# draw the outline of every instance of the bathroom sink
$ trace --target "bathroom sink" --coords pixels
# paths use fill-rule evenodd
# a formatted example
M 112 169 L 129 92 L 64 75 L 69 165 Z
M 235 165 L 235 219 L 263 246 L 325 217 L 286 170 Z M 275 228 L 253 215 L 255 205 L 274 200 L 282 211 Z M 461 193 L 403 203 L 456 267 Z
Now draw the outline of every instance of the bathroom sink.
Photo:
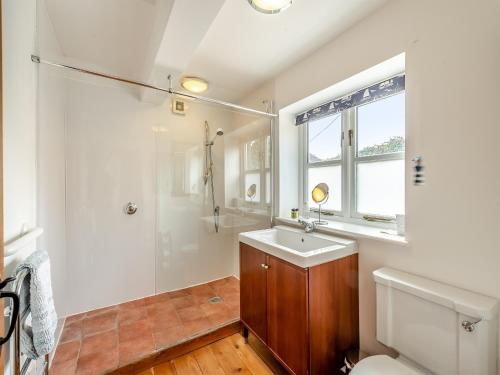
M 355 241 L 318 233 L 305 233 L 303 230 L 286 226 L 276 226 L 270 229 L 239 233 L 239 241 L 276 257 L 282 259 L 298 266 L 306 268 L 328 262 L 357 253 L 357 243 Z

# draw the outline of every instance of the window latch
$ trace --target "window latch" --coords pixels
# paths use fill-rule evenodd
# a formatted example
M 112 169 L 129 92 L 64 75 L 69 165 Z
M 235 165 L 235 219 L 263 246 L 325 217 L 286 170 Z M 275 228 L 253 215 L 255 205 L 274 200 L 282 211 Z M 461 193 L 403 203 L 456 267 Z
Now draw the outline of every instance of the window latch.
M 348 131 L 348 141 L 349 139 L 348 143 L 349 141 L 348 145 L 351 146 L 352 146 L 353 135 L 353 131 L 354 130 L 350 129 Z

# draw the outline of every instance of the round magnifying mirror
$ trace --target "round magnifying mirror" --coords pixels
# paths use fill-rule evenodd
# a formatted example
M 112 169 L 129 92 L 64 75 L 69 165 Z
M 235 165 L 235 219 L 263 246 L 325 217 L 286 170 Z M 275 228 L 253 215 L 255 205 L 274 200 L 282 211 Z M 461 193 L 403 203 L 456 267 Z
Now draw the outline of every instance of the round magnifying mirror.
M 248 198 L 253 199 L 256 195 L 256 184 L 253 184 L 249 186 L 246 193 Z
M 314 202 L 318 204 L 322 204 L 326 202 L 328 200 L 329 196 L 329 188 L 327 184 L 325 183 L 319 183 L 313 188 L 312 193 L 312 198 Z
M 311 193 L 312 198 L 314 202 L 318 204 L 319 206 L 318 220 L 315 221 L 316 224 L 321 225 L 326 225 L 329 223 L 321 220 L 321 205 L 325 203 L 328 200 L 329 196 L 329 186 L 325 183 L 318 183 L 313 189 Z

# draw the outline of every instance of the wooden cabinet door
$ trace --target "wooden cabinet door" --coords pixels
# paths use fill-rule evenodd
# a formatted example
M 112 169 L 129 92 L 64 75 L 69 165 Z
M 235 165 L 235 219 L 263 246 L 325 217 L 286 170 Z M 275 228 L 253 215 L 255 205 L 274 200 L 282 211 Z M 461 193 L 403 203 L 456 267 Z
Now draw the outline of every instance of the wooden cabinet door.
M 308 274 L 306 269 L 300 268 L 274 257 L 269 256 L 268 265 L 268 346 L 295 375 L 305 375 L 308 371 L 309 346 L 308 341 Z
M 240 243 L 240 310 L 241 320 L 265 343 L 267 343 L 267 272 L 263 265 L 266 265 L 267 258 L 266 254 L 244 243 Z

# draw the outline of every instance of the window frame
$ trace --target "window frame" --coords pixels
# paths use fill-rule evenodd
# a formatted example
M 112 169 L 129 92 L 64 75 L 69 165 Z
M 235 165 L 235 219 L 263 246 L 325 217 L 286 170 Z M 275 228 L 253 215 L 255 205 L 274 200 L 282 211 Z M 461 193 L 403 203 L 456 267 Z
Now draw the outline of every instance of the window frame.
M 266 187 L 266 175 L 271 173 L 270 162 L 267 168 L 265 163 L 266 153 L 266 141 L 271 135 L 261 135 L 261 136 L 246 138 L 241 144 L 240 151 L 241 159 L 240 167 L 241 171 L 240 186 L 241 195 L 245 206 L 256 208 L 269 208 L 272 202 L 267 202 L 266 197 L 267 190 Z M 256 174 L 259 173 L 259 193 L 260 191 L 259 201 L 247 201 L 245 183 L 247 174 Z M 254 141 L 258 141 L 259 145 L 259 169 L 247 169 L 247 145 Z
M 337 165 L 340 165 L 342 169 L 342 190 L 341 211 L 322 209 L 322 216 L 333 218 L 336 220 L 367 224 L 385 227 L 395 225 L 395 216 L 388 216 L 369 213 L 364 213 L 357 210 L 357 165 L 363 163 L 378 162 L 396 160 L 401 160 L 405 161 L 405 151 L 386 154 L 367 156 L 357 156 L 358 141 L 358 116 L 357 116 L 359 105 L 340 112 L 341 118 L 341 159 L 332 161 L 309 163 L 309 122 L 302 125 L 299 131 L 299 144 L 302 168 L 301 169 L 302 185 L 299 192 L 302 212 L 309 202 L 308 180 L 309 172 L 309 168 Z M 310 216 L 317 217 L 318 208 L 314 207 L 309 207 Z M 366 217 L 376 218 L 376 222 L 366 220 Z M 401 94 L 406 95 L 404 90 L 393 95 Z M 405 145 L 406 143 L 406 125 L 405 127 Z M 350 138 L 349 131 L 353 132 Z M 332 117 L 338 115 L 336 112 Z M 363 104 L 368 105 L 374 102 Z
M 341 210 L 330 210 L 322 209 L 322 212 L 327 216 L 344 216 L 346 183 L 346 169 L 344 166 L 344 161 L 347 156 L 345 152 L 343 135 L 344 133 L 344 112 L 334 114 L 330 117 L 336 116 L 340 116 L 341 124 L 341 158 L 336 160 L 331 160 L 312 163 L 309 162 L 309 122 L 308 122 L 302 126 L 302 137 L 303 153 L 302 151 L 303 159 L 303 179 L 302 191 L 303 197 L 302 201 L 304 206 L 309 204 L 309 176 L 308 172 L 310 168 L 315 168 L 333 166 L 341 166 L 341 174 L 342 184 L 341 189 L 342 193 Z M 309 207 L 309 212 L 318 212 L 319 210 L 314 207 Z

